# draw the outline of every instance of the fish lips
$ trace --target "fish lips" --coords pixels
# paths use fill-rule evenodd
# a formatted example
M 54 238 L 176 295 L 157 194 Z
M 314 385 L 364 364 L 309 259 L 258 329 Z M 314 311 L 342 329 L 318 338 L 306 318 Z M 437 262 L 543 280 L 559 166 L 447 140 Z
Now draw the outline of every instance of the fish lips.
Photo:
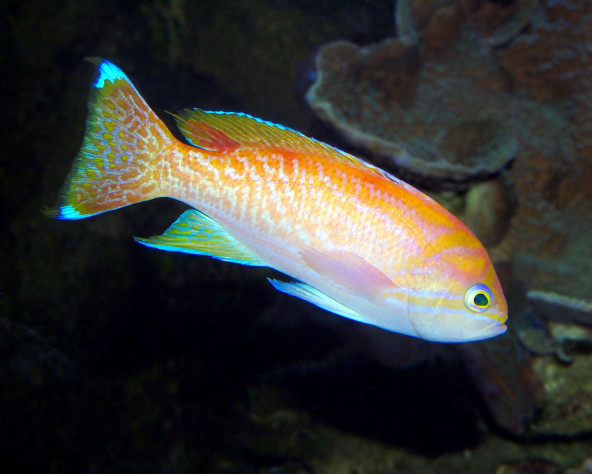
M 475 334 L 475 340 L 480 340 L 489 339 L 495 337 L 504 333 L 507 331 L 507 327 L 505 324 L 501 324 L 497 322 L 493 322 L 493 323 L 486 325 L 481 332 Z

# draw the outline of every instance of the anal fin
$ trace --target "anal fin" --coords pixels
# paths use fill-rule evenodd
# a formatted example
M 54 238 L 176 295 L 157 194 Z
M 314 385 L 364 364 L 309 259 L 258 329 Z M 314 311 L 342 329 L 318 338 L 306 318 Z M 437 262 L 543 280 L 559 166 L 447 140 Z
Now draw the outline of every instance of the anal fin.
M 161 235 L 152 237 L 146 239 L 135 237 L 135 241 L 144 245 L 162 250 L 181 252 L 200 255 L 207 255 L 225 261 L 254 266 L 268 266 L 259 257 L 232 236 L 217 222 L 208 216 L 197 210 L 187 210 Z

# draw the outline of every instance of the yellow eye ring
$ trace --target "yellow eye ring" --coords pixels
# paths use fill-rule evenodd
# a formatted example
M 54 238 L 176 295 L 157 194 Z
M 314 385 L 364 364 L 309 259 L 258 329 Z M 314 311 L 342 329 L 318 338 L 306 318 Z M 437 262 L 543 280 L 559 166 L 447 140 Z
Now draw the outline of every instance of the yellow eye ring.
M 483 284 L 475 284 L 467 290 L 464 301 L 467 308 L 474 312 L 484 312 L 490 307 L 493 301 L 493 295 L 487 286 Z

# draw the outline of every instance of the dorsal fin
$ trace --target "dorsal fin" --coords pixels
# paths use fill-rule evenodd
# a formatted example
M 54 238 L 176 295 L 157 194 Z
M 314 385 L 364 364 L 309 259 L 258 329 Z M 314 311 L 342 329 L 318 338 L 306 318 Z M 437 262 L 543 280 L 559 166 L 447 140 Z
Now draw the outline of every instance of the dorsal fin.
M 310 138 L 299 132 L 284 126 L 270 122 L 242 113 L 220 112 L 207 111 L 199 109 L 186 109 L 178 115 L 175 115 L 179 129 L 190 143 L 197 147 L 216 152 L 230 152 L 240 149 L 272 149 L 329 156 L 352 165 L 367 168 L 398 183 L 398 179 L 387 173 L 353 156 L 320 141 Z

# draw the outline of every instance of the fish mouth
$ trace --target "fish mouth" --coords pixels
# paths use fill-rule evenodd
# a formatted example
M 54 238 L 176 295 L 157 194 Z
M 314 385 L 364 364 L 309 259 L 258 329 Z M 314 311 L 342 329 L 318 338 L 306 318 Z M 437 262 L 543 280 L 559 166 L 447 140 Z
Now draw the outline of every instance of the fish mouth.
M 508 315 L 506 314 L 501 314 L 499 315 L 490 315 L 490 318 L 494 319 L 497 322 L 494 324 L 499 324 L 504 325 L 508 318 Z
M 487 326 L 482 329 L 476 336 L 476 340 L 480 340 L 492 338 L 502 334 L 507 331 L 507 327 L 505 324 L 501 324 L 497 322 L 495 322 Z M 507 320 L 507 316 L 504 320 Z

